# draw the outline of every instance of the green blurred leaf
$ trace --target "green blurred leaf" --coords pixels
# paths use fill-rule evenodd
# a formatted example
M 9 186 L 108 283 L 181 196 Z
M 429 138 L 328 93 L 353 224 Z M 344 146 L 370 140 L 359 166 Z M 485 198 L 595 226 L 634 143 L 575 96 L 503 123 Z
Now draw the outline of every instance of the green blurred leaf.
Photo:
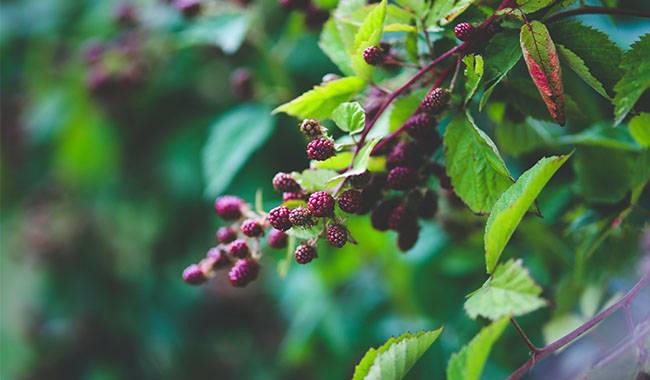
M 359 151 L 356 157 L 354 158 L 352 168 L 346 172 L 333 178 L 330 182 L 347 177 L 360 174 L 366 171 L 368 167 L 370 159 L 370 155 L 373 149 L 380 140 L 380 138 L 375 138 L 366 142 L 364 145 Z
M 211 16 L 201 17 L 189 24 L 188 28 L 182 31 L 180 35 L 181 43 L 189 45 L 202 44 L 209 44 L 218 46 L 227 54 L 233 54 L 239 49 L 245 38 L 250 25 L 251 20 L 248 14 L 243 12 L 233 12 L 231 13 L 222 13 Z
M 495 133 L 497 142 L 500 149 L 505 153 L 510 154 L 516 157 L 533 151 L 538 148 L 548 145 L 551 141 L 551 136 L 545 129 L 536 124 L 526 123 L 526 122 L 518 124 L 506 121 L 502 121 L 497 127 Z
M 493 91 L 520 59 L 522 55 L 518 35 L 513 32 L 503 32 L 497 34 L 491 39 L 486 48 L 484 56 L 485 66 L 484 82 L 488 86 L 481 98 L 479 108 L 482 110 Z
M 548 6 L 554 2 L 554 0 L 516 0 L 519 9 L 526 13 L 532 13 L 537 11 Z
M 615 125 L 619 124 L 632 109 L 641 96 L 650 86 L 650 55 L 650 33 L 641 36 L 639 40 L 632 45 L 630 51 L 626 52 L 621 62 L 621 67 L 625 72 L 623 76 L 614 88 L 616 95 L 614 99 L 615 111 Z
M 358 102 L 350 102 L 346 103 L 343 103 L 336 108 L 332 113 L 331 118 L 342 131 L 354 134 L 361 132 L 365 126 L 366 119 L 364 110 Z
M 467 78 L 465 85 L 466 94 L 465 101 L 466 103 L 469 102 L 475 93 L 478 87 L 484 71 L 484 63 L 483 58 L 479 55 L 467 55 L 463 60 L 466 66 L 464 73 Z
M 638 163 L 637 155 L 619 149 L 595 146 L 584 146 L 577 149 L 573 163 L 573 167 L 576 174 L 576 189 L 578 193 L 590 201 L 608 203 L 616 203 L 625 197 L 634 182 L 635 170 Z
M 582 59 L 570 50 L 562 45 L 557 44 L 557 47 L 560 54 L 566 61 L 571 69 L 583 80 L 598 93 L 607 99 L 610 99 L 602 83 L 596 78 L 592 74 Z
M 293 171 L 292 176 L 301 186 L 305 191 L 309 192 L 318 191 L 328 187 L 328 183 L 334 179 L 338 175 L 337 171 L 325 169 L 306 169 L 301 173 Z
M 485 364 L 493 345 L 499 338 L 507 326 L 510 319 L 506 317 L 494 322 L 488 326 L 483 328 L 473 339 L 458 352 L 452 355 L 447 366 L 447 380 L 479 380 Z
M 319 44 L 320 47 L 331 60 L 335 63 L 342 73 L 349 76 L 354 74 L 354 70 L 352 69 L 350 57 L 347 53 L 346 47 L 342 39 L 336 26 L 334 18 L 330 18 L 325 24 L 321 33 Z
M 630 133 L 633 137 L 637 143 L 643 147 L 650 147 L 650 113 L 642 112 L 642 113 L 632 118 L 629 123 L 629 129 Z
M 426 94 L 427 90 L 423 89 L 419 89 L 405 96 L 401 97 L 394 101 L 390 108 L 389 123 L 389 128 L 391 132 L 398 128 L 414 114 L 422 100 Z
M 363 51 L 370 46 L 377 46 L 381 40 L 381 37 L 386 16 L 387 0 L 383 0 L 368 13 L 363 22 L 355 34 L 354 45 L 351 55 L 352 67 L 358 76 L 366 80 L 370 80 L 372 73 L 373 67 L 365 62 L 363 55 Z

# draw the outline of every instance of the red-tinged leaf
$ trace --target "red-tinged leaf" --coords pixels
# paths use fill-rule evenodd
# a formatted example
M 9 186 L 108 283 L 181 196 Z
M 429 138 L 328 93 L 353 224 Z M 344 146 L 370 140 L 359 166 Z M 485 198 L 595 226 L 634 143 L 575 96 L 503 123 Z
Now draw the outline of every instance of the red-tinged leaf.
M 520 42 L 524 58 L 528 68 L 530 75 L 545 103 L 549 112 L 555 121 L 561 125 L 565 124 L 565 103 L 563 90 L 561 70 L 558 55 L 554 44 L 545 25 L 537 21 L 534 21 L 521 27 Z

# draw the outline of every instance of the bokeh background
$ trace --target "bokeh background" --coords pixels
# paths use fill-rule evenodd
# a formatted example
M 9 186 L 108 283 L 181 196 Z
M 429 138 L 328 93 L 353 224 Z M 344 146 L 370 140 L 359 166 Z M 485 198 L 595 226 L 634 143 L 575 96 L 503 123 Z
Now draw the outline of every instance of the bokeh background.
M 213 244 L 218 221 L 211 206 L 216 193 L 235 193 L 252 202 L 261 188 L 267 209 L 279 200 L 269 184 L 276 171 L 300 170 L 307 165 L 295 119 L 270 115 L 270 109 L 320 82 L 322 75 L 337 70 L 318 48 L 318 32 L 308 27 L 302 14 L 284 12 L 274 0 L 251 0 L 255 3 L 206 1 L 208 17 L 188 21 L 167 1 L 34 0 L 0 1 L 1 105 L 1 244 L 2 307 L 0 378 L 5 379 L 347 379 L 366 350 L 401 332 L 446 326 L 443 336 L 413 369 L 412 378 L 441 378 L 449 355 L 475 334 L 482 325 L 465 316 L 462 306 L 466 294 L 484 281 L 481 226 L 484 221 L 460 209 L 451 217 L 425 225 L 418 246 L 406 255 L 396 252 L 393 235 L 374 232 L 365 219 L 352 220 L 354 235 L 361 244 L 333 252 L 323 247 L 318 261 L 304 267 L 292 266 L 284 279 L 275 270 L 285 252 L 267 251 L 260 279 L 244 290 L 231 288 L 221 275 L 202 288 L 184 285 L 180 275 L 185 266 L 200 259 Z M 572 190 L 563 185 L 562 172 L 540 201 L 546 217 L 525 222 L 512 245 L 543 286 L 555 283 L 566 268 L 573 236 L 559 235 L 549 226 L 571 224 L 559 217 L 570 205 Z M 634 279 L 633 264 L 640 250 L 637 235 L 622 231 L 606 244 L 618 257 L 596 257 L 613 272 L 623 274 L 616 283 L 600 282 L 603 292 L 584 301 L 593 306 L 608 294 L 628 288 Z M 485 369 L 487 378 L 501 378 L 528 357 L 517 337 L 508 330 Z M 617 42 L 626 47 L 648 26 L 640 23 L 614 24 L 605 17 L 585 18 L 610 31 Z M 520 321 L 536 340 L 542 342 L 542 324 L 550 315 L 548 308 Z M 215 141 L 211 135 L 222 128 L 228 139 Z M 521 170 L 535 161 L 512 161 Z M 319 1 L 323 8 L 333 8 L 337 2 Z

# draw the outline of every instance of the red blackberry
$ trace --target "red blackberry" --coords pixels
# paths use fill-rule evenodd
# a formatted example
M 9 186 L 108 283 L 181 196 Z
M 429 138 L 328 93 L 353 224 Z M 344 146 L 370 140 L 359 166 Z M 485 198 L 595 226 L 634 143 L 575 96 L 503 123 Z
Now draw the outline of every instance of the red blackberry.
M 216 234 L 217 241 L 222 244 L 226 244 L 229 243 L 233 241 L 237 238 L 237 233 L 233 228 L 229 227 L 223 227 L 219 228 Z
M 241 239 L 236 239 L 238 240 L 233 241 L 228 247 L 229 254 L 233 257 L 244 258 L 249 255 L 250 251 L 246 241 L 245 241 Z
M 271 210 L 268 215 L 268 219 L 271 226 L 278 230 L 285 231 L 291 228 L 292 224 L 289 218 L 290 211 L 288 207 L 283 206 L 279 206 Z
M 251 237 L 259 237 L 263 235 L 264 231 L 261 223 L 257 220 L 249 219 L 244 221 L 241 225 L 240 229 L 242 233 L 246 236 Z
M 303 200 L 305 199 L 305 195 L 301 192 L 295 192 L 297 193 L 291 192 L 287 192 L 283 193 L 283 202 L 286 202 L 294 200 Z
M 289 219 L 291 223 L 295 225 L 300 227 L 307 228 L 313 226 L 315 223 L 311 213 L 307 208 L 302 207 L 298 207 L 290 211 L 289 215 Z
M 450 98 L 450 94 L 448 90 L 440 88 L 435 88 L 426 95 L 421 104 L 422 109 L 426 112 L 432 113 L 436 113 L 446 105 Z
M 214 247 L 207 251 L 206 257 L 212 259 L 212 269 L 220 269 L 229 265 L 230 263 L 230 259 L 223 248 L 219 247 Z
M 240 198 L 235 196 L 228 195 L 217 198 L 215 202 L 215 209 L 218 216 L 225 220 L 234 220 L 239 219 L 242 215 L 242 208 L 244 205 L 244 201 Z
M 285 248 L 287 244 L 288 235 L 284 232 L 276 229 L 272 229 L 269 234 L 267 240 L 268 245 L 272 248 L 279 249 Z
M 300 264 L 306 264 L 310 262 L 317 257 L 317 253 L 315 247 L 311 245 L 301 244 L 296 249 L 294 254 L 296 262 Z
M 363 52 L 363 57 L 365 62 L 370 65 L 377 65 L 381 64 L 384 60 L 385 56 L 385 52 L 381 47 L 377 46 L 368 46 Z
M 474 35 L 475 31 L 474 27 L 469 23 L 465 22 L 457 24 L 454 28 L 454 33 L 458 39 L 462 41 L 466 41 L 468 40 Z
M 319 161 L 323 161 L 335 155 L 335 150 L 334 143 L 330 140 L 326 138 L 317 138 L 309 143 L 307 147 L 307 155 L 310 159 Z
M 348 213 L 354 213 L 358 212 L 361 206 L 362 197 L 360 192 L 356 190 L 345 190 L 338 198 L 338 202 L 340 209 Z
M 205 274 L 197 264 L 190 264 L 183 272 L 183 281 L 187 283 L 192 285 L 196 285 L 201 284 L 207 281 L 207 277 Z
M 425 113 L 418 113 L 408 119 L 405 123 L 405 129 L 408 134 L 415 139 L 419 139 L 426 136 L 430 134 L 431 131 L 435 125 L 435 121 L 432 117 Z
M 403 252 L 407 251 L 414 247 L 418 239 L 419 235 L 419 227 L 416 225 L 411 228 L 400 231 L 398 235 L 398 248 Z
M 437 211 L 438 207 L 437 201 L 438 203 L 437 195 L 431 190 L 427 190 L 425 193 L 418 209 L 419 216 L 425 219 L 429 219 L 434 217 Z
M 417 179 L 417 174 L 415 170 L 411 168 L 403 166 L 398 166 L 390 170 L 388 175 L 387 182 L 389 188 L 397 190 L 407 190 L 415 186 Z
M 272 181 L 273 186 L 276 191 L 283 192 L 289 192 L 293 193 L 300 192 L 301 188 L 299 184 L 292 178 L 290 174 L 279 172 L 274 177 Z
M 372 175 L 371 172 L 366 170 L 362 173 L 357 175 L 353 175 L 349 177 L 348 178 L 351 185 L 356 188 L 362 188 L 366 187 L 369 183 L 371 179 Z
M 174 0 L 174 7 L 182 13 L 184 17 L 191 18 L 197 16 L 201 10 L 202 5 L 200 0 Z
M 387 156 L 386 159 L 386 163 L 387 167 L 406 166 L 412 167 L 417 166 L 418 160 L 419 162 L 417 152 L 413 144 L 405 141 L 401 141 L 395 145 Z
M 385 231 L 389 229 L 388 223 L 388 219 L 392 212 L 399 204 L 399 200 L 396 198 L 390 198 L 378 204 L 373 210 L 371 216 L 371 223 L 374 228 L 380 231 Z
M 322 126 L 318 120 L 314 119 L 306 119 L 302 121 L 300 127 L 300 131 L 309 139 L 314 139 L 323 136 L 324 130 Z
M 416 222 L 416 215 L 406 207 L 403 205 L 398 205 L 397 207 L 393 208 L 389 215 L 387 220 L 388 228 L 392 230 L 399 231 L 405 230 L 411 228 Z
M 320 191 L 314 193 L 309 197 L 308 204 L 308 208 L 312 215 L 319 217 L 329 216 L 333 213 L 335 202 L 332 196 L 326 192 Z
M 346 243 L 348 239 L 348 232 L 345 226 L 341 224 L 333 224 L 328 227 L 326 231 L 327 239 L 330 244 L 335 247 L 339 248 L 343 247 Z
M 232 286 L 237 287 L 244 287 L 257 278 L 259 271 L 259 265 L 256 260 L 250 259 L 239 259 L 233 266 L 230 270 L 228 274 L 228 279 Z

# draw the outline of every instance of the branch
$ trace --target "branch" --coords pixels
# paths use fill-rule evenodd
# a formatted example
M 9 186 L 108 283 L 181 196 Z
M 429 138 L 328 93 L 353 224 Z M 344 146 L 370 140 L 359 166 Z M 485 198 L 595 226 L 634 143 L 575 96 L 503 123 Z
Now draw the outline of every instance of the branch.
M 551 16 L 546 19 L 547 22 L 552 22 L 562 18 L 574 16 L 578 15 L 591 14 L 602 14 L 617 15 L 637 17 L 646 18 L 650 18 L 650 12 L 638 10 L 624 9 L 617 8 L 599 7 L 586 6 L 584 7 L 557 13 Z
M 525 342 L 531 352 L 536 353 L 540 351 L 540 349 L 535 346 L 530 339 L 525 333 L 518 323 L 516 321 L 514 318 L 510 318 L 510 321 L 518 333 L 522 338 Z

